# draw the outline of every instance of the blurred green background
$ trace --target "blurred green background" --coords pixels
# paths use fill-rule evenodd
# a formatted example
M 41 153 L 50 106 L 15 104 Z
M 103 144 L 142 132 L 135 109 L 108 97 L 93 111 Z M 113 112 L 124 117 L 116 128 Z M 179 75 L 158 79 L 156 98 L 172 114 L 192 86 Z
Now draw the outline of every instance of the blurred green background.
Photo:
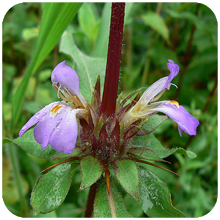
M 119 92 L 123 91 L 126 94 L 141 87 L 146 88 L 158 79 L 169 74 L 166 64 L 168 59 L 171 59 L 180 66 L 180 73 L 172 82 L 178 86 L 178 90 L 174 86 L 164 94 L 161 100 L 175 99 L 200 121 L 197 135 L 190 137 L 184 133 L 182 138 L 178 133 L 177 126 L 172 120 L 168 119 L 153 133 L 162 143 L 167 148 L 179 146 L 196 153 L 198 157 L 192 160 L 181 155 L 170 156 L 167 160 L 172 163 L 162 165 L 182 175 L 180 177 L 156 168 L 151 168 L 167 185 L 171 193 L 174 206 L 184 212 L 187 217 L 198 217 L 207 214 L 214 206 L 217 199 L 217 20 L 211 9 L 204 5 L 196 3 L 127 3 L 126 9 Z M 70 58 L 59 52 L 59 42 L 57 45 L 30 79 L 21 115 L 14 129 L 10 132 L 10 126 L 12 118 L 12 98 L 21 82 L 37 43 L 42 11 L 42 3 L 21 3 L 13 7 L 6 13 L 3 23 L 3 117 L 3 137 L 17 138 L 20 129 L 32 115 L 38 111 L 40 106 L 44 106 L 58 99 L 51 85 L 50 77 L 52 70 L 59 62 L 66 60 L 70 62 Z M 33 215 L 29 204 L 30 194 L 41 171 L 51 165 L 53 162 L 31 156 L 17 146 L 13 146 L 15 150 L 14 158 L 17 164 L 17 170 L 14 170 L 9 155 L 10 144 L 6 142 L 3 146 L 3 197 L 6 207 L 15 215 L 29 217 Z M 78 47 L 85 55 L 99 57 L 106 57 L 107 46 L 101 49 L 95 46 L 99 43 L 101 30 L 104 21 L 108 15 L 107 11 L 110 7 L 110 3 L 84 3 L 72 21 L 67 28 L 71 32 Z M 86 203 L 88 190 L 77 192 L 79 188 L 81 177 L 80 171 L 76 169 L 70 190 L 63 204 L 56 210 L 43 217 L 82 217 Z M 129 212 L 135 217 L 144 217 L 143 212 L 136 202 L 120 189 Z M 19 193 L 15 178 L 20 178 L 23 191 Z M 20 173 L 19 177 L 15 176 Z

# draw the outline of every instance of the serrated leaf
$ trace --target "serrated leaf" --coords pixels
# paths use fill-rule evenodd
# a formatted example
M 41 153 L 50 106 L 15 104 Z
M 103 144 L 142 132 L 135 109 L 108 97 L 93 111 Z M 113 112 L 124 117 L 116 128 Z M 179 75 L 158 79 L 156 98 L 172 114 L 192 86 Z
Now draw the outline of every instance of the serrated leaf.
M 60 52 L 64 53 L 68 55 L 73 59 L 76 64 L 76 70 L 79 76 L 80 82 L 80 91 L 81 93 L 89 103 L 92 97 L 92 89 L 95 85 L 98 75 L 100 75 L 101 83 L 101 87 L 103 91 L 103 88 L 105 75 L 106 63 L 106 59 L 102 58 L 98 58 L 90 57 L 82 53 L 77 47 L 71 34 L 67 32 L 65 32 L 62 37 L 61 39 L 60 48 Z
M 94 217 L 97 218 L 111 218 L 112 216 L 108 198 L 106 186 L 104 179 L 103 177 L 100 181 L 99 187 L 97 192 L 96 195 L 94 205 Z M 111 187 L 113 198 L 116 215 L 116 216 L 120 218 L 121 217 L 128 218 L 132 217 L 126 209 L 124 204 L 123 199 L 119 192 L 118 192 L 116 187 L 113 181 L 111 181 Z
M 138 178 L 138 172 L 137 167 L 135 162 L 129 159 L 118 159 L 113 162 L 113 166 L 115 174 L 118 180 L 127 193 L 132 196 L 135 200 L 139 201 Z
M 140 201 L 139 203 L 146 214 L 151 217 L 185 217 L 185 215 L 180 211 L 173 206 L 171 202 L 171 196 L 169 191 L 164 182 L 163 182 L 154 174 L 151 171 L 144 167 L 140 166 L 138 166 L 139 178 L 139 187 Z
M 184 149 L 180 147 L 168 149 L 164 148 L 162 144 L 160 142 L 153 134 L 149 134 L 148 136 L 147 134 L 147 143 L 146 148 L 147 148 L 153 151 L 161 158 L 165 158 L 173 154 L 179 153 L 184 155 L 192 159 L 196 157 L 196 154 L 190 151 Z M 144 136 L 141 136 L 134 138 L 131 147 L 142 147 L 146 140 Z
M 50 212 L 57 208 L 63 201 L 68 193 L 71 182 L 72 177 L 71 172 L 71 163 L 65 163 L 56 167 L 47 173 L 43 175 L 38 179 L 34 188 L 31 195 L 31 204 L 34 210 L 34 214 L 36 215 L 42 213 L 42 214 Z
M 169 42 L 169 32 L 167 27 L 164 21 L 161 16 L 160 16 L 154 12 L 149 12 L 145 14 L 141 16 L 141 17 L 146 25 L 148 25 L 157 32 L 168 42 Z
M 82 180 L 79 191 L 80 190 L 83 190 L 89 187 L 97 181 L 101 176 L 104 170 L 104 164 L 100 159 L 96 159 L 94 156 L 88 155 L 81 159 L 80 164 L 82 175 Z
M 53 149 L 50 145 L 44 149 L 42 149 L 41 144 L 37 143 L 34 137 L 33 132 L 33 128 L 25 132 L 23 136 L 16 139 L 3 139 L 5 140 L 4 143 L 7 143 L 8 141 L 12 142 L 16 144 L 24 150 L 33 155 L 37 157 L 49 159 L 51 159 L 52 156 L 57 153 L 57 151 Z
M 12 118 L 13 118 L 11 126 L 12 128 L 17 122 L 20 116 L 23 104 L 28 83 L 31 76 L 37 69 L 41 64 L 46 57 L 52 50 L 55 46 L 60 38 L 60 37 L 67 26 L 75 15 L 82 4 L 83 3 L 44 3 L 44 8 L 41 23 L 38 40 L 36 48 L 30 63 L 28 67 L 24 77 L 15 94 L 12 101 L 13 105 L 12 112 Z

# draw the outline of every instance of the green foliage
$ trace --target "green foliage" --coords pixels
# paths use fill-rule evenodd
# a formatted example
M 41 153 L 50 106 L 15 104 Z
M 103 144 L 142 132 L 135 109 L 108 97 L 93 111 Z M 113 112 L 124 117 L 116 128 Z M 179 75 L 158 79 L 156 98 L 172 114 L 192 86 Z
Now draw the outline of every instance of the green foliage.
M 196 154 L 192 152 L 179 147 L 175 148 L 169 149 L 164 148 L 162 144 L 160 142 L 153 134 L 150 134 L 146 136 L 147 140 L 146 149 L 149 150 L 151 150 L 155 153 L 153 153 L 150 151 L 149 152 L 145 150 L 148 153 L 143 153 L 145 154 L 141 156 L 143 157 L 146 155 L 146 160 L 150 156 L 146 154 L 148 154 L 150 154 L 151 158 L 149 159 L 159 160 L 159 158 L 165 158 L 173 154 L 179 153 L 177 154 L 182 154 L 189 157 L 191 159 L 195 158 L 196 156 Z M 131 146 L 134 147 L 143 147 L 146 140 L 144 136 L 140 137 L 138 137 L 134 138 L 134 140 Z M 143 148 L 142 149 L 143 151 Z M 140 150 L 139 151 L 140 153 Z
M 129 160 L 124 159 L 113 162 L 121 167 L 116 173 L 117 179 L 113 178 L 114 171 L 110 177 L 115 209 L 117 217 L 143 217 L 148 216 L 159 217 L 183 216 L 182 211 L 188 217 L 199 217 L 208 213 L 214 206 L 217 199 L 217 94 L 216 90 L 217 80 L 217 21 L 212 11 L 204 5 L 195 3 L 163 3 L 158 15 L 158 3 L 127 3 L 126 8 L 123 49 L 122 54 L 120 90 L 124 92 L 123 97 L 140 87 L 144 71 L 148 70 L 144 89 L 160 78 L 168 75 L 167 59 L 173 59 L 180 67 L 180 73 L 173 81 L 179 88 L 171 87 L 159 100 L 177 100 L 182 105 L 193 115 L 200 120 L 200 125 L 197 135 L 192 137 L 185 134 L 181 138 L 178 133 L 176 124 L 169 119 L 160 115 L 149 121 L 141 128 L 148 136 L 139 136 L 132 140 L 128 154 L 130 159 L 140 156 L 139 159 L 148 161 L 181 174 L 181 178 L 151 165 L 136 166 Z M 89 101 L 91 97 L 91 89 L 95 84 L 97 75 L 101 75 L 101 85 L 103 89 L 109 30 L 111 3 L 86 3 L 80 9 L 81 3 L 21 3 L 11 8 L 4 17 L 3 26 L 3 137 L 8 137 L 3 140 L 3 198 L 6 206 L 13 214 L 24 217 L 33 217 L 33 210 L 29 205 L 30 195 L 41 170 L 53 165 L 58 160 L 83 155 L 79 148 L 75 148 L 72 155 L 58 154 L 49 146 L 43 150 L 33 137 L 33 128 L 26 132 L 22 137 L 18 137 L 19 130 L 30 117 L 39 110 L 38 106 L 42 107 L 58 99 L 51 86 L 50 75 L 52 70 L 57 63 L 64 60 L 77 70 L 80 78 L 80 91 Z M 94 179 L 85 179 L 81 172 L 88 171 L 82 167 L 71 170 L 71 164 L 67 163 L 57 166 L 41 176 L 32 194 L 32 204 L 36 213 L 53 211 L 45 215 L 41 214 L 37 217 L 82 217 L 84 212 L 89 189 L 77 192 L 79 188 L 84 189 L 97 180 L 103 173 L 102 164 L 96 161 L 100 169 L 91 173 Z M 105 181 L 103 177 L 101 177 L 94 207 L 93 217 L 112 217 Z M 137 191 L 133 190 L 137 186 L 136 182 L 137 176 L 136 167 L 138 172 L 139 186 L 139 202 L 135 201 L 130 195 L 137 199 Z M 123 167 L 130 165 L 133 172 L 122 172 Z M 46 201 L 53 201 L 53 194 L 57 195 L 57 200 L 53 204 Z M 85 158 L 83 162 L 88 163 L 90 158 Z M 172 163 L 163 163 L 164 158 Z M 129 178 L 133 179 L 128 185 Z M 147 134 L 152 130 L 154 134 Z M 170 192 L 172 196 L 172 205 Z
M 48 148 L 42 149 L 41 148 L 41 144 L 38 144 L 34 138 L 33 129 L 31 129 L 27 131 L 22 137 L 18 137 L 18 138 L 14 140 L 8 139 L 9 140 L 14 143 L 18 145 L 23 149 L 32 155 L 38 157 L 47 159 L 51 159 L 51 157 L 55 154 L 57 154 L 57 151 L 51 148 L 51 146 L 46 147 Z
M 185 217 L 185 215 L 180 211 L 173 207 L 171 201 L 171 197 L 168 189 L 164 183 L 155 175 L 150 171 L 144 167 L 139 166 L 138 168 L 139 174 L 140 200 L 140 204 L 142 208 L 147 215 L 151 217 Z
M 34 215 L 47 213 L 52 211 L 60 205 L 68 193 L 71 182 L 71 163 L 66 163 L 58 166 L 53 169 L 47 173 L 42 175 L 37 181 L 36 185 L 32 192 L 31 197 L 31 204 L 34 210 Z
M 168 42 L 169 42 L 169 32 L 167 27 L 163 19 L 157 14 L 153 12 L 148 12 L 148 13 L 141 16 L 141 17 L 146 25 L 148 25 L 158 33 Z
M 84 189 L 89 187 L 97 181 L 101 176 L 104 170 L 104 166 L 102 161 L 98 159 L 97 160 L 94 156 L 88 155 L 81 159 L 80 164 L 82 175 L 82 181 L 80 186 L 80 190 L 84 190 Z
M 139 185 L 138 172 L 136 164 L 132 160 L 126 159 L 118 159 L 113 162 L 114 171 L 117 178 L 120 183 L 127 193 L 132 196 L 135 200 L 139 201 Z

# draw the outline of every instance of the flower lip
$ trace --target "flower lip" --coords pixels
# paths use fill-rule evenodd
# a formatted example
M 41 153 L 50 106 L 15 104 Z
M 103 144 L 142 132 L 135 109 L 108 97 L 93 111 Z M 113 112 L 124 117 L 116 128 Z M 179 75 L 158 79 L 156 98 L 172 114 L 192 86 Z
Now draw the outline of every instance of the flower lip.
M 86 109 L 74 109 L 69 106 L 64 102 L 61 102 L 54 102 L 46 106 L 29 119 L 29 120 L 22 128 L 19 133 L 19 136 L 21 136 L 31 127 L 36 124 L 37 124 L 34 129 L 34 136 L 36 141 L 40 144 L 42 144 L 42 149 L 46 148 L 50 144 L 52 148 L 60 152 L 63 152 L 67 154 L 73 153 L 72 152 L 75 147 L 78 131 L 76 116 L 85 114 Z
M 52 116 L 56 115 L 61 109 L 63 107 L 61 105 L 57 105 L 55 106 L 51 109 L 50 114 Z

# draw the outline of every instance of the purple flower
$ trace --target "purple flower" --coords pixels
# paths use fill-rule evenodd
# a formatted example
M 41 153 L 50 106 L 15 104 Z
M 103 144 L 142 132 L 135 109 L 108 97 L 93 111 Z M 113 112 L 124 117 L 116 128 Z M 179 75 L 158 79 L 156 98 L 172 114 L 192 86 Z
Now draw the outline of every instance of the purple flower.
M 62 91 L 66 100 L 67 95 L 70 102 L 60 101 L 62 102 L 54 102 L 46 106 L 34 115 L 22 128 L 19 133 L 19 136 L 21 136 L 31 127 L 37 123 L 34 129 L 34 137 L 38 143 L 42 144 L 42 149 L 46 148 L 50 144 L 52 148 L 60 152 L 68 154 L 72 153 L 76 143 L 78 133 L 78 129 L 76 116 L 86 117 L 89 111 L 85 109 L 86 105 L 86 101 L 79 91 L 79 79 L 77 73 L 73 69 L 66 65 L 65 61 L 56 66 L 51 76 L 52 82 L 56 84 L 54 85 L 59 87 L 58 92 Z M 81 108 L 76 108 L 76 102 L 78 106 L 81 106 Z M 80 101 L 83 100 L 83 103 Z
M 173 60 L 168 60 L 169 62 L 167 65 L 170 71 L 170 76 L 164 77 L 157 81 L 148 88 L 143 94 L 139 101 L 135 105 L 134 107 L 130 109 L 123 119 L 126 126 L 130 125 L 132 123 L 137 120 L 142 118 L 147 119 L 157 112 L 161 112 L 167 115 L 177 123 L 180 136 L 182 136 L 182 131 L 190 135 L 196 135 L 196 130 L 199 124 L 199 121 L 189 113 L 187 112 L 183 106 L 179 105 L 179 103 L 175 101 L 168 101 L 154 102 L 159 99 L 165 90 L 170 89 L 172 79 L 178 74 L 179 70 L 179 66 L 172 61 Z M 159 92 L 160 94 L 156 96 Z
M 78 75 L 75 70 L 74 70 L 66 64 L 66 61 L 62 61 L 64 62 L 59 63 L 54 69 L 51 75 L 51 80 L 54 86 L 55 85 L 58 89 L 58 91 L 62 91 L 66 96 L 69 96 L 74 99 L 74 96 L 77 96 L 78 98 L 85 107 L 86 105 L 86 101 L 79 91 L 79 79 Z

